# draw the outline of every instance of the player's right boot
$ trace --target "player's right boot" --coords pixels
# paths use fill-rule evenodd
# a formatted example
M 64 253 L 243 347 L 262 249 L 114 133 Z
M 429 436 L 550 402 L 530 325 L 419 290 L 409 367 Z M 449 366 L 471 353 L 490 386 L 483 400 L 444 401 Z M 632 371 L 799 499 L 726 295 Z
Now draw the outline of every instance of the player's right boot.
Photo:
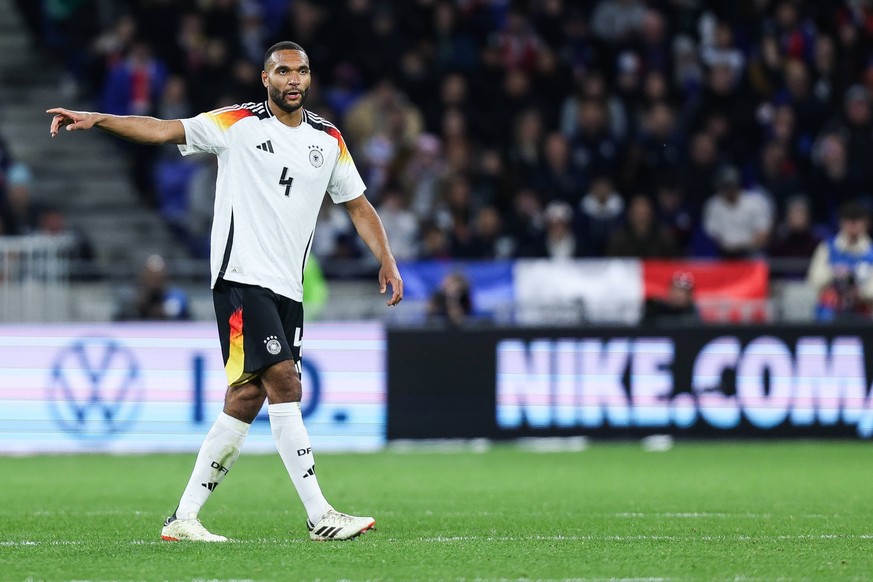
M 167 518 L 161 532 L 161 539 L 165 541 L 189 541 L 212 542 L 223 542 L 228 541 L 226 537 L 210 533 L 196 518 L 188 519 L 178 519 L 175 514 Z
M 311 539 L 317 541 L 328 541 L 349 540 L 375 527 L 375 520 L 371 517 L 360 517 L 348 515 L 330 508 L 315 525 L 307 518 L 307 526 Z

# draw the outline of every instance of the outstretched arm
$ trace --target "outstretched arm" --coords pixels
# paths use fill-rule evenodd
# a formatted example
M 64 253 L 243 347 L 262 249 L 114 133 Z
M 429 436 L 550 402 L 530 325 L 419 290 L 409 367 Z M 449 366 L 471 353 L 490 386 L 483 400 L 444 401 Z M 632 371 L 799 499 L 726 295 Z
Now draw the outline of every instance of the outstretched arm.
M 163 120 L 151 117 L 133 116 L 119 116 L 101 113 L 74 111 L 61 108 L 47 109 L 47 113 L 54 114 L 50 129 L 51 136 L 55 137 L 62 127 L 69 131 L 85 130 L 95 127 L 113 135 L 137 143 L 154 145 L 163 144 L 185 144 L 185 130 L 180 120 Z
M 392 289 L 392 295 L 386 304 L 390 306 L 396 305 L 403 299 L 403 284 L 383 226 L 381 220 L 375 210 L 365 196 L 362 195 L 344 204 L 359 235 L 380 262 L 381 266 L 379 273 L 380 293 L 385 293 L 389 283 Z

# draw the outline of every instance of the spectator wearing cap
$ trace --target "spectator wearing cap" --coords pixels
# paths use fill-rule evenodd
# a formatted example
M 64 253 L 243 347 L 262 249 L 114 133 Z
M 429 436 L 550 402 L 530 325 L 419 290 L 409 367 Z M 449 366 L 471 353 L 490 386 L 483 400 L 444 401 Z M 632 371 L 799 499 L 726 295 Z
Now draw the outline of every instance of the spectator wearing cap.
M 857 202 L 848 202 L 839 209 L 839 230 L 836 235 L 820 243 L 814 252 L 807 276 L 807 282 L 821 295 L 818 313 L 820 319 L 831 319 L 843 312 L 853 312 L 866 311 L 873 300 L 873 242 L 869 235 L 869 211 Z
M 701 318 L 694 297 L 694 278 L 690 273 L 678 271 L 673 275 L 666 297 L 655 297 L 647 299 L 644 306 L 643 323 L 653 325 L 684 323 L 698 323 Z
M 753 256 L 761 251 L 767 244 L 772 224 L 770 204 L 761 194 L 742 189 L 739 171 L 734 166 L 724 166 L 719 171 L 715 184 L 717 192 L 705 203 L 703 215 L 703 230 L 715 243 L 721 256 L 725 258 L 740 258 Z
M 39 228 L 40 208 L 34 204 L 31 198 L 31 190 L 33 182 L 33 176 L 31 171 L 24 163 L 16 162 L 11 165 L 6 177 L 7 189 L 5 202 L 0 207 L 0 216 L 3 234 L 10 235 L 25 235 L 35 233 Z

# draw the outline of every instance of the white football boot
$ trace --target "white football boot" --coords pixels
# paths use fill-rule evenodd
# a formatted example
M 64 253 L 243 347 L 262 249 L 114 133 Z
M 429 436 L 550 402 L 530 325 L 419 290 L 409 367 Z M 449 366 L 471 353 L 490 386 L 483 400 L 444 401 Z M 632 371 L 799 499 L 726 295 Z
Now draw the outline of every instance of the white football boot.
M 165 541 L 188 541 L 211 542 L 223 542 L 228 541 L 226 537 L 210 533 L 196 518 L 186 519 L 178 519 L 174 515 L 166 519 L 161 532 L 161 539 Z
M 330 541 L 349 540 L 354 538 L 370 529 L 374 529 L 375 521 L 373 517 L 360 517 L 348 515 L 330 508 L 315 525 L 307 518 L 307 526 L 311 539 L 317 541 Z

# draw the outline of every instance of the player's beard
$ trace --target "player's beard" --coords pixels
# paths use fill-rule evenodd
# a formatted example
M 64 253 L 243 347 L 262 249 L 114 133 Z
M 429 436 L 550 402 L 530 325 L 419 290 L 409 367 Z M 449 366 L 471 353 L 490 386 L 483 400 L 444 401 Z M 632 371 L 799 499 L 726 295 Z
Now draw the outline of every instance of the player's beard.
M 302 107 L 307 98 L 309 89 L 304 90 L 300 90 L 300 101 L 296 104 L 289 104 L 284 99 L 283 92 L 271 85 L 268 88 L 268 94 L 270 99 L 278 108 L 287 113 L 292 113 Z

